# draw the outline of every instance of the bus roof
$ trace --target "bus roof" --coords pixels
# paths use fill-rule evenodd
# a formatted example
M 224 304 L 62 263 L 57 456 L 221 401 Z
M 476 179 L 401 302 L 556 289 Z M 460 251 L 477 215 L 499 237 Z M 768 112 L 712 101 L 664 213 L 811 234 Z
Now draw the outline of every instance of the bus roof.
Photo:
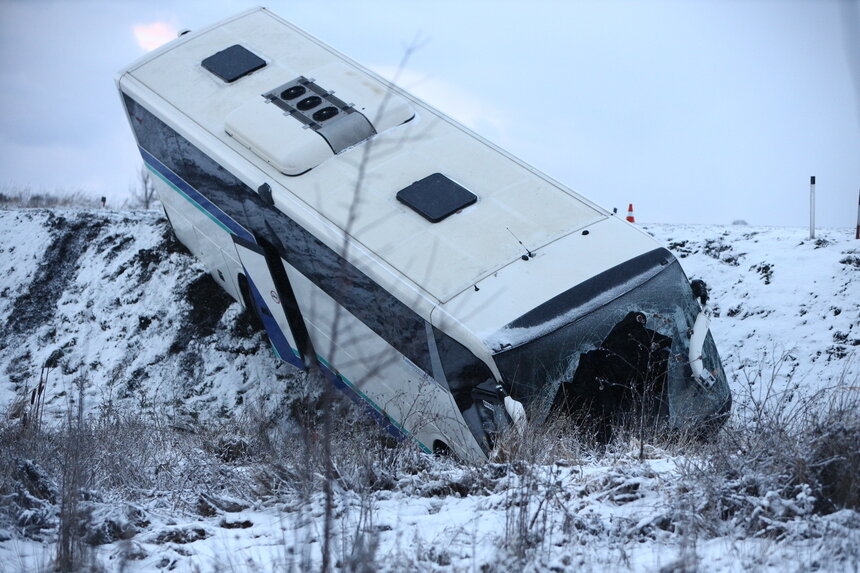
M 526 300 L 508 301 L 501 316 L 481 303 L 460 301 L 447 307 L 480 316 L 478 331 L 489 331 L 598 272 L 655 246 L 646 236 L 583 197 L 525 165 L 418 100 L 262 8 L 257 9 L 180 38 L 133 65 L 124 72 L 153 93 L 221 146 L 232 164 L 252 165 L 261 181 L 270 183 L 275 205 L 292 216 L 289 205 L 298 201 L 356 242 L 355 247 L 373 254 L 429 298 L 432 306 L 442 306 L 493 277 L 506 276 L 519 285 L 503 287 L 513 298 L 527 292 Z M 592 226 L 603 229 L 604 242 L 572 240 L 570 236 Z M 532 270 L 501 270 L 530 259 L 529 254 L 546 255 Z M 340 114 L 330 125 L 317 111 L 332 106 Z M 549 280 L 533 275 L 539 265 Z M 565 270 L 555 277 L 553 267 Z M 303 100 L 319 96 L 320 102 Z M 623 245 L 613 252 L 613 242 Z
M 524 247 L 533 250 L 604 217 L 606 213 L 574 193 L 538 175 L 434 111 L 376 78 L 264 10 L 256 10 L 204 31 L 132 69 L 130 74 L 247 159 L 271 174 L 273 179 L 441 302 L 447 300 L 484 277 L 523 255 Z M 262 95 L 299 77 L 310 78 L 345 102 L 357 102 L 379 134 L 334 156 L 329 150 L 315 166 L 314 156 L 293 166 L 301 175 L 278 173 L 285 166 L 265 155 L 265 148 L 287 149 L 293 155 L 309 155 L 327 143 L 282 110 L 266 102 Z M 434 224 L 397 199 L 398 192 L 437 172 L 476 195 L 478 202 Z M 201 65 L 206 59 L 238 44 L 266 64 L 229 83 Z M 243 137 L 232 137 L 226 130 L 257 111 L 258 125 L 233 127 L 234 135 L 244 127 Z M 255 134 L 260 148 L 249 149 Z M 359 182 L 359 168 L 363 162 L 363 178 Z

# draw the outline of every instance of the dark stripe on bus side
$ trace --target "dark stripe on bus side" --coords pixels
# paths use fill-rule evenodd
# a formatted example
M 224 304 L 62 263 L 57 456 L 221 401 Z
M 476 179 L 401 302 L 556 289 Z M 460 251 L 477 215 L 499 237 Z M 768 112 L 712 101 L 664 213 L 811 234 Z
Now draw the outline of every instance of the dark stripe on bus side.
M 266 204 L 256 193 L 223 167 L 127 95 L 123 94 L 125 104 L 140 147 L 189 185 L 198 194 L 240 226 L 263 238 L 277 249 L 281 257 L 416 365 L 429 374 L 432 370 L 423 319 L 403 303 L 285 214 Z
M 253 242 L 254 238 L 250 233 L 175 173 L 168 168 L 159 160 L 143 148 L 139 147 L 140 152 L 145 163 L 149 166 L 163 179 L 194 203 L 202 211 L 212 218 L 221 226 L 230 232 L 247 241 Z

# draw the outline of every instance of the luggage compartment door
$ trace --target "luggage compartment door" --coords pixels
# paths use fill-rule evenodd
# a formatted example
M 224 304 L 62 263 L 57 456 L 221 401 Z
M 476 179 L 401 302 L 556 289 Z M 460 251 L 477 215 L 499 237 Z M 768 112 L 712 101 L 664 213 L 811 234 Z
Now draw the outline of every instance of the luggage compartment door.
M 276 354 L 282 359 L 303 370 L 307 368 L 297 341 L 296 332 L 291 326 L 285 306 L 291 304 L 292 291 L 287 284 L 280 288 L 274 279 L 263 249 L 260 245 L 233 236 L 235 247 L 245 272 L 251 296 Z

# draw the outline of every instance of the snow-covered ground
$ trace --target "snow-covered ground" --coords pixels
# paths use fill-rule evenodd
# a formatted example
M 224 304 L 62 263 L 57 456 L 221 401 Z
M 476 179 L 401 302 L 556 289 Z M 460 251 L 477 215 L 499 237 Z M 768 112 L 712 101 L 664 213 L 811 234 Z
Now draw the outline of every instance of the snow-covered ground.
M 710 287 L 713 311 L 712 330 L 727 371 L 736 383 L 734 389 L 739 390 L 738 383 L 757 377 L 759 367 L 768 368 L 761 375 L 767 380 L 774 378 L 779 390 L 793 389 L 810 392 L 842 385 L 855 385 L 860 377 L 860 246 L 851 229 L 821 229 L 811 241 L 808 229 L 794 228 L 730 226 L 646 225 L 646 229 L 675 253 L 690 278 L 703 278 Z
M 266 339 L 253 335 L 237 317 L 241 309 L 205 273 L 202 266 L 169 234 L 165 217 L 154 212 L 10 210 L 0 212 L 0 317 L 7 324 L 0 335 L 0 403 L 10 405 L 38 380 L 44 366 L 49 383 L 44 416 L 59 420 L 67 410 L 74 378 L 86 377 L 85 404 L 89 409 L 113 401 L 167 406 L 175 423 L 229 414 L 246 400 L 258 401 L 280 388 L 293 374 L 290 366 L 273 361 Z
M 114 425 L 131 435 L 92 432 L 108 452 L 118 444 L 128 447 L 127 460 L 105 457 L 89 484 L 86 530 L 93 560 L 115 570 L 304 570 L 320 566 L 326 500 L 319 475 L 300 476 L 301 460 L 290 397 L 306 384 L 287 364 L 278 364 L 263 336 L 251 330 L 239 308 L 170 236 L 164 218 L 151 212 L 3 210 L 0 217 L 0 406 L 10 419 L 2 428 L 7 437 L 20 425 L 35 387 L 46 378 L 42 427 L 59 427 L 80 398 L 94 421 L 136 415 L 152 424 L 136 435 L 130 423 Z M 332 566 L 346 569 L 466 571 L 543 570 L 643 571 L 840 570 L 860 567 L 860 514 L 854 510 L 817 513 L 808 490 L 742 492 L 742 502 L 754 508 L 747 514 L 715 511 L 697 485 L 708 484 L 707 467 L 682 449 L 646 446 L 644 460 L 633 442 L 598 452 L 575 444 L 552 459 L 468 466 L 399 448 L 364 447 L 362 439 L 347 435 L 337 446 L 334 488 Z M 815 241 L 803 229 L 736 226 L 645 225 L 647 230 L 677 253 L 690 278 L 703 278 L 710 287 L 714 317 L 711 327 L 734 391 L 736 424 L 767 393 L 798 403 L 813 394 L 845 395 L 860 387 L 860 244 L 849 230 L 820 230 Z M 48 567 L 54 555 L 59 509 L 57 476 L 6 446 L 0 493 L 0 572 Z M 282 469 L 241 452 L 224 456 L 227 433 L 268 419 L 285 440 Z M 135 488 L 116 486 L 125 470 Z

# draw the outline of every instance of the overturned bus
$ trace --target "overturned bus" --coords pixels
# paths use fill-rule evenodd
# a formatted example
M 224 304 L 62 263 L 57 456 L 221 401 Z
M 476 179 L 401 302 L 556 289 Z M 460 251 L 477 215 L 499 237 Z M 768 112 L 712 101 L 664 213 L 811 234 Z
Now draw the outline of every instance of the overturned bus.
M 368 407 L 393 434 L 411 437 L 426 451 L 450 450 L 464 459 L 482 459 L 491 454 L 499 434 L 512 424 L 538 423 L 556 411 L 585 412 L 605 421 L 644 397 L 651 405 L 652 414 L 674 429 L 719 425 L 730 408 L 730 392 L 707 322 L 705 289 L 693 289 L 675 257 L 644 232 L 499 149 L 408 94 L 261 7 L 178 38 L 123 70 L 116 81 L 132 130 L 175 234 L 205 265 L 216 282 L 262 321 L 276 355 L 299 369 L 320 368 L 334 385 Z

